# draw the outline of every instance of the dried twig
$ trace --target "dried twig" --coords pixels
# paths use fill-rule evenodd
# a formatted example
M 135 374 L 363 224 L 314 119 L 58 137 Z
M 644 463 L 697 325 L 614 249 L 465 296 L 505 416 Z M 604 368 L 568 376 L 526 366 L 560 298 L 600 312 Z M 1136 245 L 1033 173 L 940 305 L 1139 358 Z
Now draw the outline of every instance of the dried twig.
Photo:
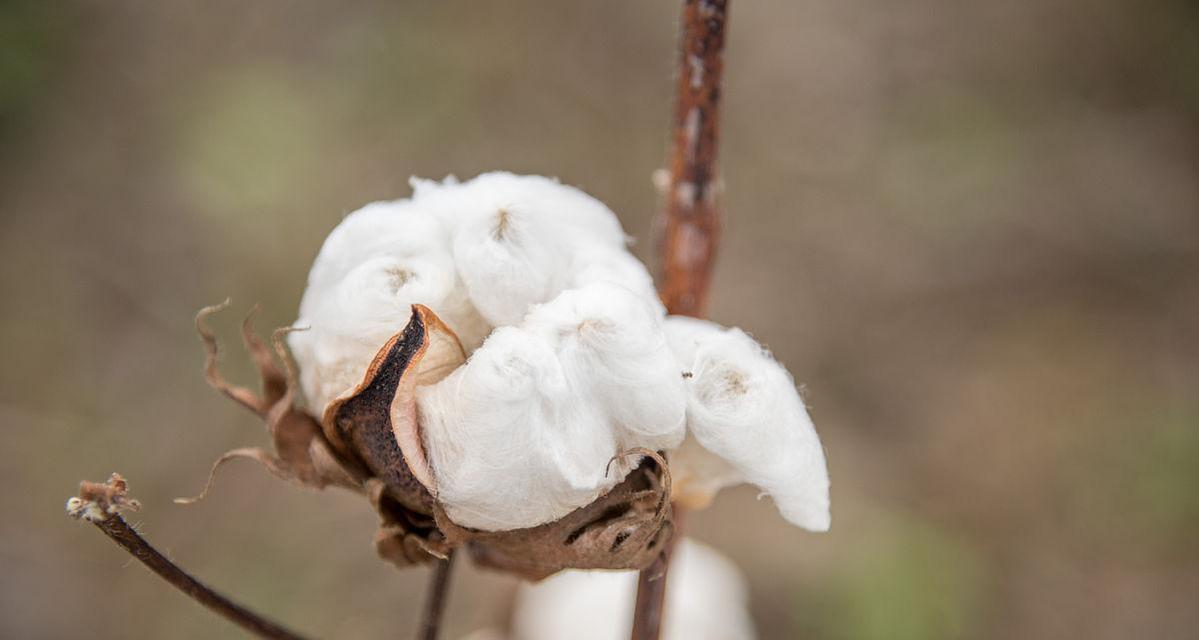
M 669 166 L 670 182 L 666 192 L 662 244 L 662 270 L 661 295 L 669 313 L 701 317 L 706 313 L 709 287 L 719 233 L 719 215 L 717 205 L 718 185 L 716 165 L 719 105 L 723 67 L 724 34 L 727 15 L 727 0 L 685 0 L 682 19 L 681 47 L 677 82 L 673 142 Z
M 661 245 L 662 267 L 661 296 L 669 313 L 699 317 L 705 315 L 719 232 L 720 222 L 717 200 L 719 185 L 716 166 L 719 106 L 728 0 L 684 0 L 679 65 L 677 82 L 673 142 L 663 216 Z M 655 640 L 659 637 L 665 601 L 666 579 L 674 543 L 681 537 L 683 508 L 674 505 L 675 534 L 658 562 L 639 575 L 632 640 Z
M 197 602 L 257 637 L 270 639 L 299 640 L 303 637 L 270 621 L 214 591 L 184 571 L 156 550 L 131 527 L 118 512 L 125 510 L 137 510 L 140 504 L 127 496 L 127 484 L 120 475 L 114 473 L 107 483 L 81 482 L 79 495 L 68 500 L 67 511 L 70 516 L 90 522 L 155 573 Z
M 417 640 L 436 640 L 439 635 L 447 597 L 449 580 L 455 554 L 451 551 L 444 560 L 438 560 L 432 568 L 426 595 L 426 601 L 417 635 Z

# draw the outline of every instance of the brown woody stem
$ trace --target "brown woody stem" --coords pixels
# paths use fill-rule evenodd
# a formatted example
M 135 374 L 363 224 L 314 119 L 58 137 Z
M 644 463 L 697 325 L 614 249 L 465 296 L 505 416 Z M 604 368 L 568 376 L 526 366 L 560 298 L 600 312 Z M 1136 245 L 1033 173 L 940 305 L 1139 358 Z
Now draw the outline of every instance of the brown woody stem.
M 662 267 L 661 297 L 670 313 L 700 317 L 705 316 L 720 226 L 717 198 L 719 190 L 716 165 L 723 56 L 728 0 L 685 0 L 682 18 L 681 46 L 675 103 L 673 141 L 669 169 L 670 180 L 665 196 L 663 235 L 661 239 Z
M 166 558 L 146 541 L 118 514 L 112 514 L 101 520 L 91 520 L 98 528 L 151 570 L 192 599 L 257 637 L 270 639 L 299 640 L 303 637 L 259 615 L 219 594 L 190 575 Z
M 719 109 L 728 0 L 684 0 L 669 176 L 662 219 L 661 257 L 662 261 L 660 295 L 669 313 L 697 317 L 706 315 L 709 290 L 720 229 L 720 218 L 717 199 L 719 187 L 716 162 L 719 127 Z M 632 635 L 632 640 L 658 640 L 661 631 L 669 566 L 675 542 L 682 536 L 683 508 L 674 504 L 674 533 L 659 562 L 639 574 Z
M 447 598 L 449 579 L 455 554 L 451 551 L 444 560 L 438 560 L 435 564 L 430 575 L 425 604 L 419 629 L 417 635 L 417 640 L 436 640 L 439 635 Z

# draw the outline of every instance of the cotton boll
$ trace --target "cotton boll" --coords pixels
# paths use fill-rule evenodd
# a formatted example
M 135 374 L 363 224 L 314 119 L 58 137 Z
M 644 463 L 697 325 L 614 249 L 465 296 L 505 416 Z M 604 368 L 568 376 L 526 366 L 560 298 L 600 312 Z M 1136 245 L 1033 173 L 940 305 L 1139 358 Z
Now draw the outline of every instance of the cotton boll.
M 578 640 L 622 640 L 630 636 L 638 573 L 631 571 L 608 572 L 567 570 L 538 583 L 522 584 L 517 593 L 511 623 L 511 640 L 545 640 L 567 638 Z M 757 636 L 747 609 L 747 588 L 745 578 L 733 563 L 714 549 L 685 537 L 676 547 L 670 568 L 661 637 L 665 640 L 749 640 Z
M 665 325 L 675 355 L 690 370 L 687 428 L 701 446 L 725 459 L 749 481 L 770 494 L 786 520 L 813 531 L 826 531 L 830 525 L 828 490 L 829 484 L 823 449 L 790 374 L 750 337 L 738 329 L 726 329 L 713 323 L 687 318 L 667 317 Z
M 578 400 L 577 392 L 550 345 L 540 337 L 513 327 L 497 329 L 468 361 L 441 382 L 417 389 L 418 420 L 421 425 L 424 444 L 436 481 L 436 494 L 451 519 L 460 525 L 485 530 L 509 530 L 550 522 L 595 499 L 620 479 L 605 475 L 605 466 L 617 449 L 612 431 L 596 408 Z
M 559 358 L 565 371 L 585 380 L 577 385 L 590 390 L 596 402 L 610 419 L 622 449 L 640 446 L 655 449 L 669 449 L 679 445 L 685 432 L 684 422 L 687 399 L 681 370 L 672 356 L 655 309 L 640 296 L 621 286 L 604 282 L 564 292 L 551 302 L 533 308 L 523 326 L 555 343 Z

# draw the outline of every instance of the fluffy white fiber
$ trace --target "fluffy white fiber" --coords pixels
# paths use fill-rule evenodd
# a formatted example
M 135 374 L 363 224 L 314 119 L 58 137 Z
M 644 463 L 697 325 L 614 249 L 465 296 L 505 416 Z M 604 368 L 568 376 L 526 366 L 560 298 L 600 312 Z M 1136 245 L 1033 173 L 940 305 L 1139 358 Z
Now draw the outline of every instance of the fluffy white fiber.
M 739 329 L 727 329 L 714 323 L 683 317 L 668 317 L 664 324 L 673 351 L 690 375 L 687 379 L 688 393 L 687 430 L 700 446 L 726 460 L 745 479 L 772 496 L 781 514 L 791 523 L 815 531 L 826 531 L 830 526 L 829 483 L 822 445 L 789 373 L 755 341 Z M 671 462 L 686 474 L 711 462 L 706 455 L 693 450 L 691 456 L 676 456 Z
M 829 528 L 827 473 L 819 441 L 789 374 L 744 332 L 686 318 L 666 318 L 647 270 L 626 248 L 627 239 L 615 215 L 603 204 L 579 190 L 542 177 L 489 172 L 466 182 L 412 180 L 413 198 L 371 204 L 347 216 L 330 234 L 314 262 L 295 326 L 309 329 L 288 334 L 310 410 L 319 418 L 329 403 L 358 386 L 379 348 L 410 320 L 412 304 L 425 304 L 457 334 L 470 357 L 467 362 L 437 384 L 417 389 L 418 416 L 437 496 L 452 519 L 465 526 L 489 530 L 523 528 L 551 521 L 590 502 L 621 480 L 637 459 L 610 459 L 635 447 L 670 451 L 676 485 L 690 506 L 701 506 L 722 486 L 748 480 L 770 494 L 787 520 L 815 531 Z
M 630 637 L 638 573 L 631 571 L 564 571 L 539 583 L 522 584 L 515 599 L 510 640 L 555 640 L 565 638 L 577 640 L 616 640 Z M 756 636 L 747 608 L 748 597 L 745 579 L 733 563 L 714 549 L 685 537 L 676 547 L 671 564 L 661 636 L 664 640 L 750 640 Z
M 533 308 L 520 327 L 498 328 L 464 365 L 439 383 L 418 389 L 418 418 L 437 485 L 436 493 L 452 520 L 465 526 L 486 530 L 507 530 L 551 522 L 592 501 L 620 480 L 636 460 L 618 460 L 608 465 L 614 456 L 635 446 L 669 450 L 683 439 L 686 396 L 681 376 L 668 350 L 657 314 L 642 299 L 619 285 L 597 284 L 561 293 L 554 301 Z
M 309 330 L 290 334 L 289 341 L 301 370 L 301 383 L 313 412 L 320 416 L 327 404 L 359 383 L 377 349 L 408 322 L 414 302 L 430 307 L 458 335 L 468 353 L 478 346 L 494 327 L 519 324 L 531 305 L 549 301 L 566 289 L 597 282 L 620 283 L 660 309 L 648 271 L 626 250 L 626 238 L 615 215 L 602 203 L 579 190 L 545 177 L 493 172 L 462 183 L 451 177 L 442 182 L 414 179 L 412 199 L 372 203 L 347 216 L 329 235 L 314 263 L 295 326 Z

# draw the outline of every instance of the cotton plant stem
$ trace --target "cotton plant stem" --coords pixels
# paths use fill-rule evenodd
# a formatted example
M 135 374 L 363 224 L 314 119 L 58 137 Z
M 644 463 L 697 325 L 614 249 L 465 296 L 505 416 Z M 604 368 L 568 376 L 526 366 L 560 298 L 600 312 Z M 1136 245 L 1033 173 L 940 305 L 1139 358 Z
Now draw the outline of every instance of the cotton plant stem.
M 303 637 L 259 615 L 219 594 L 184 571 L 156 550 L 143 538 L 118 514 L 112 514 L 102 519 L 88 518 L 94 525 L 151 570 L 189 597 L 258 638 L 289 640 L 303 640 Z
M 706 313 L 709 288 L 720 229 L 718 205 L 717 150 L 723 57 L 728 1 L 724 0 L 684 0 L 680 54 L 677 77 L 672 146 L 669 164 L 669 184 L 665 193 L 661 240 L 662 276 L 660 294 L 669 313 L 703 318 Z
M 719 187 L 716 165 L 723 56 L 728 7 L 728 0 L 684 0 L 683 6 L 672 147 L 662 220 L 661 257 L 662 261 L 660 294 L 669 313 L 697 317 L 706 315 L 709 290 L 720 229 L 720 218 L 717 199 Z M 682 535 L 683 507 L 674 503 L 674 535 L 664 551 L 661 562 L 639 574 L 631 640 L 658 640 L 661 631 L 669 567 L 674 545 Z
M 417 635 L 417 640 L 437 640 L 441 629 L 441 623 L 446 605 L 449 581 L 454 559 L 454 554 L 452 550 L 445 560 L 440 560 L 436 562 L 431 571 L 421 623 Z

